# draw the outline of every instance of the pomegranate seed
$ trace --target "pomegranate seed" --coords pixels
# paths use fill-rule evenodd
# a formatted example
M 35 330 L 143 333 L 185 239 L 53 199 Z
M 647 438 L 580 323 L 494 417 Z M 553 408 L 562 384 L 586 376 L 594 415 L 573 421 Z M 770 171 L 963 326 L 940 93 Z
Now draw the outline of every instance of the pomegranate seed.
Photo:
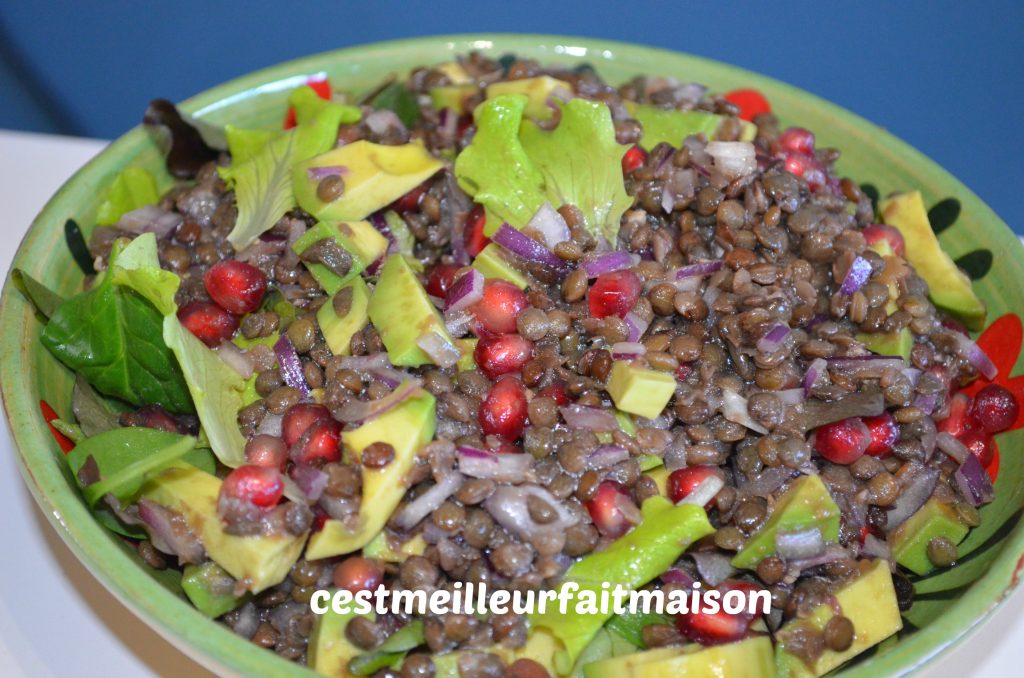
M 524 453 L 524 450 L 516 445 L 499 439 L 492 439 L 489 449 L 493 452 L 499 454 L 520 454 Z M 497 445 L 492 444 L 497 441 Z
M 958 438 L 978 460 L 982 467 L 986 467 L 991 463 L 995 453 L 994 443 L 991 435 L 979 427 L 972 427 L 961 434 Z
M 443 299 L 445 298 L 454 281 L 457 272 L 461 270 L 461 266 L 454 264 L 442 264 L 437 265 L 430 271 L 425 288 L 429 295 Z
M 461 140 L 473 125 L 474 121 L 472 114 L 467 113 L 460 116 L 458 120 L 456 134 L 458 139 Z
M 899 437 L 900 429 L 891 413 L 886 412 L 881 415 L 863 418 L 863 422 L 871 437 L 871 442 L 865 450 L 866 454 L 877 457 L 888 456 Z
M 229 312 L 240 315 L 257 310 L 267 289 L 267 280 L 262 271 L 248 263 L 236 260 L 226 260 L 213 265 L 204 276 L 204 285 L 212 300 Z
M 567 393 L 566 384 L 561 381 L 556 381 L 539 391 L 537 395 L 554 399 L 559 407 L 569 405 L 571 401 Z
M 640 146 L 634 144 L 624 155 L 621 162 L 623 174 L 627 174 L 634 171 L 640 167 L 646 162 L 647 154 Z
M 737 106 L 739 109 L 739 117 L 744 120 L 751 121 L 758 115 L 771 112 L 771 107 L 768 101 L 759 91 L 752 89 L 738 89 L 725 94 L 723 98 Z
M 490 239 L 485 236 L 484 232 L 484 228 L 486 224 L 486 215 L 482 206 L 476 205 L 469 213 L 466 220 L 463 237 L 466 251 L 471 257 L 475 257 L 490 243 Z
M 804 178 L 811 190 L 814 191 L 821 187 L 826 181 L 826 174 L 823 166 L 813 158 L 798 153 L 786 152 L 784 155 L 784 170 L 796 176 Z
M 325 523 L 331 518 L 319 504 L 315 504 L 310 507 L 313 514 L 313 522 L 310 530 L 314 533 L 322 530 Z
M 528 405 L 524 386 L 516 377 L 504 376 L 493 385 L 480 407 L 478 417 L 484 435 L 494 435 L 509 441 L 514 441 L 521 437 L 524 431 Z
M 292 460 L 297 464 L 315 465 L 315 462 L 329 463 L 339 460 L 341 456 L 340 445 L 340 438 L 342 426 L 339 422 L 333 419 L 315 422 L 292 447 L 291 454 Z
M 1009 429 L 1017 419 L 1020 411 L 1019 404 L 1010 391 L 997 384 L 989 384 L 980 390 L 975 396 L 971 413 L 985 431 L 991 434 L 1001 432 Z
M 320 98 L 327 100 L 331 99 L 331 87 L 328 79 L 324 78 L 310 78 L 306 83 L 315 91 Z M 289 107 L 285 119 L 283 127 L 287 130 L 295 127 L 297 122 L 294 107 Z
M 675 372 L 676 379 L 679 381 L 686 381 L 693 372 L 693 366 L 689 363 L 680 363 Z
M 712 476 L 721 476 L 721 472 L 715 466 L 703 465 L 697 465 L 674 470 L 669 476 L 666 485 L 668 496 L 673 503 L 678 503 L 695 490 L 703 481 Z M 714 501 L 710 501 L 704 506 L 708 509 Z
M 586 507 L 596 528 L 603 536 L 614 539 L 620 537 L 630 530 L 635 523 L 627 513 L 631 505 L 634 511 L 638 511 L 628 490 L 620 483 L 610 480 L 605 480 L 600 483 L 593 497 L 586 503 Z
M 428 188 L 428 182 L 424 182 L 401 197 L 393 205 L 394 210 L 403 214 L 417 209 L 422 198 Z
M 905 252 L 905 241 L 900 231 L 894 227 L 886 224 L 870 224 L 862 230 L 866 242 L 870 247 L 881 241 L 887 241 L 894 254 L 900 256 L 904 256 Z
M 499 279 L 490 279 L 485 281 L 482 299 L 469 308 L 477 320 L 474 329 L 479 334 L 511 334 L 516 332 L 516 318 L 529 304 L 526 294 L 512 283 Z
M 331 419 L 330 411 L 322 405 L 304 403 L 291 406 L 286 412 L 282 420 L 282 435 L 285 446 L 291 447 L 296 444 L 304 433 L 314 424 Z
M 179 309 L 177 315 L 180 322 L 195 336 L 210 348 L 214 348 L 231 338 L 237 329 L 239 323 L 238 318 L 213 302 L 196 300 L 191 302 Z
M 969 337 L 969 332 L 964 324 L 957 319 L 946 316 L 948 317 L 943 317 L 940 324 L 944 327 Z
M 704 645 L 714 645 L 738 641 L 746 635 L 758 616 L 746 610 L 733 614 L 720 609 L 714 613 L 699 611 L 677 616 L 676 625 L 679 632 L 689 639 Z M 760 590 L 760 587 L 741 581 L 727 580 L 714 589 L 722 594 L 734 590 L 741 591 L 748 595 Z
M 937 429 L 959 438 L 968 431 L 979 427 L 978 423 L 974 420 L 971 412 L 972 408 L 972 399 L 964 393 L 956 393 L 950 401 L 948 416 L 937 423 Z
M 777 138 L 774 145 L 774 149 L 778 152 L 786 151 L 810 156 L 814 156 L 815 146 L 815 137 L 813 133 L 803 128 L 797 127 L 790 127 L 781 133 Z
M 824 458 L 834 463 L 846 465 L 851 464 L 861 457 L 871 441 L 871 435 L 864 423 L 858 418 L 850 418 L 818 427 L 815 432 L 814 449 Z
M 220 497 L 237 500 L 263 508 L 269 508 L 274 506 L 280 501 L 285 487 L 278 469 L 251 465 L 243 465 L 231 471 L 223 480 L 220 490 Z
M 603 274 L 597 277 L 590 289 L 588 295 L 588 303 L 591 315 L 596 318 L 602 318 L 614 315 L 622 319 L 631 310 L 636 303 L 642 290 L 642 284 L 638 276 L 632 270 L 627 269 Z
M 245 454 L 246 462 L 251 465 L 278 469 L 283 470 L 288 457 L 288 448 L 280 438 L 266 434 L 258 434 L 248 441 L 245 447 Z
M 521 371 L 523 367 L 533 356 L 533 343 L 517 334 L 506 334 L 494 336 L 485 336 L 478 341 L 474 351 L 474 359 L 480 369 L 488 378 L 493 380 L 502 375 Z
M 365 590 L 375 590 L 383 581 L 383 570 L 377 561 L 360 556 L 351 556 L 342 561 L 335 566 L 332 575 L 333 582 L 336 587 L 349 590 L 353 593 Z

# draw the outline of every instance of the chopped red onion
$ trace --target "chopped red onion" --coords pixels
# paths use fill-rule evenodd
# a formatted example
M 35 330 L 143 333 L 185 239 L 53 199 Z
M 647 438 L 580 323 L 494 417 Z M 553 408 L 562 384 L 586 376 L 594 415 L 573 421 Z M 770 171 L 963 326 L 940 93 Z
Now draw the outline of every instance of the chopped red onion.
M 461 353 L 455 345 L 439 332 L 431 330 L 419 336 L 416 340 L 416 345 L 426 353 L 433 363 L 440 367 L 453 367 L 461 357 Z
M 553 250 L 559 243 L 571 240 L 571 234 L 563 216 L 546 201 L 537 211 L 526 225 L 525 228 L 534 230 L 542 236 L 547 247 Z
M 596 431 L 614 431 L 619 429 L 618 422 L 615 417 L 609 410 L 575 404 L 571 404 L 559 408 L 563 418 L 569 428 Z
M 853 294 L 862 288 L 869 278 L 872 271 L 871 264 L 864 257 L 857 256 L 853 261 L 841 285 L 840 290 L 842 294 L 849 295 Z
M 439 110 L 438 123 L 438 131 L 443 138 L 451 140 L 455 139 L 457 133 L 458 119 L 458 115 L 451 109 L 446 107 Z
M 254 369 L 254 365 L 249 356 L 230 341 L 226 341 L 218 347 L 215 351 L 222 360 L 239 374 L 243 379 L 247 379 L 252 376 Z
M 310 390 L 304 376 L 301 362 L 293 345 L 286 334 L 282 334 L 274 346 L 274 352 L 277 358 L 283 381 L 289 386 L 299 391 L 303 398 L 309 397 Z
M 319 181 L 330 176 L 342 176 L 348 172 L 347 167 L 340 165 L 332 165 L 330 166 L 316 166 L 307 168 L 307 175 L 310 180 Z
M 969 454 L 954 475 L 958 487 L 962 495 L 976 507 L 991 502 L 994 498 L 994 489 L 990 479 L 975 455 Z
M 591 470 L 597 470 L 609 468 L 620 462 L 628 460 L 630 456 L 628 451 L 623 446 L 612 444 L 606 444 L 599 446 L 588 455 L 586 459 L 587 468 Z
M 932 495 L 940 475 L 938 470 L 930 468 L 922 468 L 907 481 L 901 493 L 898 497 L 893 507 L 887 514 L 887 528 L 890 532 L 902 524 L 921 508 Z
M 776 554 L 784 560 L 804 560 L 819 555 L 824 551 L 825 545 L 820 528 L 814 527 L 797 532 L 777 532 L 775 539 Z
M 926 415 L 931 415 L 934 411 L 938 401 L 938 394 L 918 394 L 913 401 L 913 406 L 921 410 Z
M 724 482 L 722 478 L 716 474 L 712 474 L 707 477 L 698 484 L 693 490 L 677 503 L 677 505 L 688 504 L 703 507 L 714 499 L 724 486 Z
M 722 414 L 726 419 L 744 426 L 756 432 L 763 434 L 767 434 L 768 430 L 750 417 L 748 410 L 747 399 L 732 390 L 726 389 L 722 389 L 722 401 L 721 410 Z
M 860 555 L 867 556 L 877 559 L 891 561 L 892 555 L 887 543 L 869 532 L 865 537 L 859 551 Z
M 116 227 L 122 230 L 138 234 L 152 232 L 158 237 L 164 237 L 178 227 L 184 220 L 183 215 L 176 212 L 170 212 L 155 205 L 145 205 L 136 209 L 123 214 L 117 222 Z
M 290 473 L 290 477 L 298 488 L 310 502 L 316 502 L 322 494 L 328 483 L 328 475 L 323 471 L 306 464 L 300 464 L 293 467 Z
M 473 314 L 467 310 L 461 310 L 445 314 L 445 325 L 450 337 L 457 339 L 465 336 L 469 330 L 471 322 L 474 318 Z
M 567 263 L 555 255 L 541 243 L 519 231 L 507 224 L 502 224 L 494 234 L 491 239 L 511 253 L 524 259 L 550 268 L 560 272 L 566 272 L 570 269 Z
M 368 401 L 352 400 L 341 407 L 338 418 L 341 422 L 350 423 L 361 423 L 381 415 L 403 402 L 412 395 L 419 385 L 418 380 L 410 380 L 402 383 L 391 393 L 380 399 Z
M 635 264 L 636 260 L 632 254 L 626 251 L 620 250 L 609 252 L 594 255 L 588 254 L 584 259 L 581 265 L 583 269 L 587 274 L 589 278 L 595 278 L 603 274 L 629 268 Z
M 533 484 L 524 484 L 519 486 L 501 485 L 484 501 L 483 506 L 500 525 L 521 539 L 532 542 L 542 540 L 551 543 L 551 547 L 564 545 L 565 529 L 579 522 L 578 518 L 568 510 L 565 504 L 545 489 Z M 556 513 L 555 520 L 545 524 L 539 523 L 530 514 L 528 500 L 531 496 L 544 502 Z
M 691 277 L 706 277 L 720 270 L 723 264 L 723 260 L 712 260 L 689 265 L 677 269 L 675 273 L 675 279 L 680 280 Z
M 692 588 L 696 581 L 691 575 L 681 568 L 672 568 L 662 573 L 660 577 L 663 583 L 680 585 L 688 588 Z
M 937 432 L 936 440 L 936 444 L 939 449 L 960 464 L 964 464 L 969 456 L 973 456 L 969 449 L 963 443 L 948 432 Z
M 498 453 L 467 446 L 461 446 L 457 448 L 458 469 L 461 473 L 474 478 L 489 479 L 499 482 L 520 483 L 528 480 L 533 468 L 533 456 L 528 454 L 506 453 Z
M 178 513 L 147 499 L 140 499 L 137 504 L 139 518 L 145 523 L 154 547 L 165 553 L 177 556 L 180 562 L 184 564 L 190 563 L 197 564 L 203 562 L 206 558 L 205 550 L 198 536 L 194 534 Z
M 613 503 L 614 508 L 618 510 L 624 520 L 632 526 L 639 525 L 642 521 L 642 513 L 630 495 L 626 492 L 616 492 L 614 496 Z
M 754 145 L 750 142 L 736 141 L 729 142 L 721 141 L 712 141 L 706 145 L 705 150 L 714 159 L 714 168 L 728 178 L 733 179 L 751 174 L 757 169 L 757 164 Z
M 717 586 L 733 575 L 736 570 L 732 565 L 728 556 L 716 550 L 698 551 L 689 554 L 696 566 L 697 570 L 705 584 L 712 587 Z
M 977 344 L 965 335 L 958 332 L 954 333 L 960 352 L 977 371 L 986 379 L 990 381 L 994 380 L 998 373 L 998 369 L 992 361 Z
M 646 351 L 646 347 L 642 344 L 638 342 L 616 342 L 611 347 L 611 355 L 614 360 L 630 360 L 638 357 L 644 355 Z
M 916 387 L 922 373 L 922 370 L 912 367 L 906 367 L 901 370 L 904 376 L 910 381 L 911 385 Z
M 639 342 L 649 326 L 650 322 L 641 318 L 630 310 L 623 318 L 628 330 L 628 342 Z
M 408 531 L 439 507 L 452 495 L 459 489 L 465 477 L 459 472 L 448 471 L 435 485 L 406 505 L 394 518 L 394 524 L 400 529 Z
M 773 392 L 780 400 L 784 405 L 797 405 L 805 400 L 805 394 L 803 388 L 798 387 L 793 389 L 787 389 Z
M 802 571 L 822 565 L 850 558 L 850 554 L 843 548 L 837 544 L 828 544 L 820 554 L 805 559 L 793 560 L 788 563 L 789 571 L 798 574 Z
M 393 129 L 403 133 L 407 130 L 395 112 L 387 109 L 379 109 L 365 116 L 364 121 L 369 130 L 377 135 L 383 135 Z
M 446 314 L 463 310 L 474 304 L 483 297 L 484 275 L 475 268 L 465 268 L 461 274 L 455 279 L 446 296 L 444 310 Z
M 757 342 L 757 350 L 765 354 L 773 354 L 782 348 L 791 331 L 788 325 L 780 322 L 773 325 Z

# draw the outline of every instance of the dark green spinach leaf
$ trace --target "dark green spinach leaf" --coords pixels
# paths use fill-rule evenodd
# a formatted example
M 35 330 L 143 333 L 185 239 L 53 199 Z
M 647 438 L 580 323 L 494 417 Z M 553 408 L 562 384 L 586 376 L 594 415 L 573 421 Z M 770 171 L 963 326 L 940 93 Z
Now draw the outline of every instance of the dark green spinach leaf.
M 42 283 L 36 280 L 22 270 L 15 268 L 11 274 L 12 281 L 17 289 L 32 303 L 40 320 L 44 322 L 50 318 L 57 309 L 65 300 Z
M 407 128 L 414 126 L 420 116 L 420 108 L 414 94 L 406 89 L 402 83 L 396 82 L 381 90 L 373 99 L 372 104 L 375 109 L 385 109 L 393 111 Z
M 120 427 L 119 418 L 120 411 L 116 409 L 90 386 L 87 380 L 80 375 L 77 375 L 72 397 L 72 410 L 84 436 L 93 436 L 106 431 Z

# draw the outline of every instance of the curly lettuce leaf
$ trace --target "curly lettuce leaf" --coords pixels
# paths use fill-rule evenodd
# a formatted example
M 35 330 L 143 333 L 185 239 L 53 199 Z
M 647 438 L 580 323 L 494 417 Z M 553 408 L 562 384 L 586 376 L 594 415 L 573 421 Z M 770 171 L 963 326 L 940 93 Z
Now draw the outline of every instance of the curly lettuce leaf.
M 642 131 L 640 145 L 649 150 L 659 143 L 667 143 L 678 148 L 686 137 L 697 134 L 703 134 L 710 140 L 714 140 L 726 116 L 699 110 L 684 111 L 665 109 L 649 104 L 640 104 L 626 101 L 625 105 L 631 116 L 641 123 Z M 751 141 L 756 137 L 757 127 L 751 122 L 740 120 L 741 132 L 740 141 Z
M 114 224 L 125 214 L 146 205 L 156 204 L 159 200 L 159 196 L 156 181 L 152 174 L 145 169 L 137 167 L 129 167 L 121 172 L 113 181 L 103 202 L 98 209 L 96 220 L 97 225 L 109 225 Z
M 246 162 L 255 156 L 271 141 L 285 134 L 282 130 L 254 129 L 240 128 L 228 123 L 224 129 L 227 146 L 232 159 L 232 163 L 236 166 Z
M 490 235 L 504 222 L 518 228 L 524 226 L 545 201 L 555 205 L 573 204 L 582 211 L 585 226 L 596 236 L 613 243 L 619 231 L 619 220 L 632 201 L 626 193 L 620 163 L 628 147 L 617 143 L 610 113 L 605 104 L 576 98 L 562 105 L 560 122 L 553 131 L 543 130 L 531 121 L 523 121 L 523 115 L 528 101 L 525 96 L 509 94 L 496 97 L 483 103 L 476 111 L 477 131 L 472 143 L 456 158 L 455 173 L 461 187 L 488 210 L 486 234 Z
M 180 283 L 179 277 L 172 272 L 161 269 L 159 265 L 155 233 L 146 233 L 137 237 L 126 246 L 110 267 L 111 275 L 115 284 L 132 289 L 148 300 L 162 315 L 175 314 L 177 309 L 174 299 Z

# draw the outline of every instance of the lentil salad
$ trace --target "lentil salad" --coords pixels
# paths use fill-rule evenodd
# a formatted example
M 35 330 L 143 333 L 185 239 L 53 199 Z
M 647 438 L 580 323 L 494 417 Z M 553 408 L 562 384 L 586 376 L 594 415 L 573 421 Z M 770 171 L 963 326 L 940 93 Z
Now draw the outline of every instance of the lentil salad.
M 217 505 L 228 534 L 305 534 L 311 525 L 358 516 L 365 469 L 388 468 L 400 455 L 394 444 L 376 441 L 341 460 L 338 437 L 421 396 L 402 391 L 409 382 L 436 400 L 437 428 L 403 479 L 409 488 L 385 532 L 393 550 L 421 535 L 424 551 L 395 561 L 363 555 L 299 560 L 283 580 L 223 616 L 236 631 L 301 661 L 313 624 L 305 601 L 318 585 L 357 586 L 380 580 L 411 589 L 485 580 L 512 587 L 554 586 L 574 560 L 605 549 L 639 520 L 638 506 L 656 493 L 680 501 L 700 487 L 717 489 L 707 501 L 714 532 L 660 578 L 664 586 L 744 582 L 771 587 L 778 618 L 736 621 L 726 637 L 710 637 L 696 619 L 644 624 L 640 648 L 736 641 L 761 622 L 773 634 L 827 600 L 871 558 L 892 559 L 885 549 L 894 511 L 908 521 L 931 499 L 954 509 L 961 524 L 977 523 L 975 486 L 956 476 L 971 459 L 953 440 L 983 458 L 985 439 L 1014 407 L 999 393 L 964 404 L 951 387 L 985 368 L 952 323 L 928 301 L 926 282 L 907 266 L 886 265 L 900 254 L 899 232 L 879 227 L 870 199 L 829 170 L 837 153 L 816 149 L 806 130 L 778 131 L 769 113 L 757 117 L 754 141 L 739 141 L 745 129 L 730 102 L 675 83 L 643 78 L 614 90 L 590 72 L 543 71 L 531 63 L 498 64 L 474 56 L 461 63 L 475 90 L 463 104 L 473 110 L 492 84 L 547 77 L 565 83 L 574 99 L 606 102 L 622 157 L 622 190 L 630 199 L 612 240 L 575 204 L 555 205 L 516 225 L 559 259 L 554 263 L 505 234 L 486 230 L 496 213 L 459 173 L 460 155 L 475 143 L 473 116 L 439 112 L 430 91 L 453 85 L 445 69 L 417 71 L 402 88 L 418 96 L 415 123 L 364 108 L 359 121 L 340 125 L 338 140 L 398 146 L 420 138 L 432 156 L 456 162 L 369 219 L 387 236 L 389 257 L 408 256 L 429 297 L 442 301 L 450 344 L 477 337 L 473 351 L 420 346 L 431 365 L 403 366 L 373 319 L 351 337 L 348 356 L 329 347 L 320 312 L 327 303 L 339 318 L 359 307 L 358 290 L 329 292 L 314 264 L 344 278 L 359 257 L 333 238 L 320 238 L 300 253 L 293 246 L 318 220 L 294 208 L 239 252 L 230 239 L 242 212 L 216 164 L 203 165 L 192 183 L 175 189 L 145 214 L 121 215 L 114 228 L 94 230 L 90 251 L 117 273 L 118 237 L 176 222 L 155 240 L 161 266 L 181 278 L 174 300 L 181 323 L 247 378 L 256 396 L 239 414 L 246 463 L 223 480 Z M 394 670 L 421 676 L 437 670 L 430 657 L 457 654 L 462 675 L 500 675 L 503 658 L 479 648 L 522 646 L 528 633 L 524 620 L 422 619 L 423 643 Z M 746 569 L 721 565 L 760 533 L 797 479 L 819 475 L 842 514 L 837 536 L 794 545 L 775 538 L 777 553 Z M 647 144 L 627 103 L 714 115 L 717 127 L 671 144 Z M 522 497 L 535 524 L 569 520 L 563 535 L 517 534 L 491 500 L 502 488 L 534 485 L 547 494 Z M 848 648 L 850 619 L 838 614 L 821 629 L 798 628 L 785 645 L 812 667 L 825 649 Z M 628 380 L 671 376 L 672 392 L 656 416 L 611 383 L 618 365 L 629 366 Z M 151 401 L 117 417 L 119 422 L 197 434 L 199 421 Z M 357 647 L 372 652 L 411 620 L 350 621 L 344 633 Z M 914 339 L 905 362 L 872 358 L 859 335 L 898 334 L 906 329 Z M 155 560 L 189 562 L 187 544 L 171 544 L 166 534 L 139 547 Z M 316 181 L 316 196 L 326 204 L 345 197 L 347 173 L 338 171 Z M 954 539 L 939 535 L 925 545 L 930 564 L 944 567 L 956 559 Z M 279 502 L 288 477 L 310 501 Z M 909 604 L 909 581 L 893 578 L 900 605 Z M 77 471 L 86 488 L 99 480 L 86 460 Z M 384 401 L 392 409 L 368 413 L 358 404 Z M 876 253 L 872 237 L 889 243 L 892 254 Z M 558 112 L 536 127 L 557 131 Z M 201 407 L 198 419 L 219 453 Z M 614 428 L 599 415 L 619 410 Z M 197 567 L 208 561 L 191 543 Z M 135 504 L 117 510 L 131 521 Z M 501 469 L 480 471 L 482 458 Z M 475 369 L 460 369 L 471 352 Z

